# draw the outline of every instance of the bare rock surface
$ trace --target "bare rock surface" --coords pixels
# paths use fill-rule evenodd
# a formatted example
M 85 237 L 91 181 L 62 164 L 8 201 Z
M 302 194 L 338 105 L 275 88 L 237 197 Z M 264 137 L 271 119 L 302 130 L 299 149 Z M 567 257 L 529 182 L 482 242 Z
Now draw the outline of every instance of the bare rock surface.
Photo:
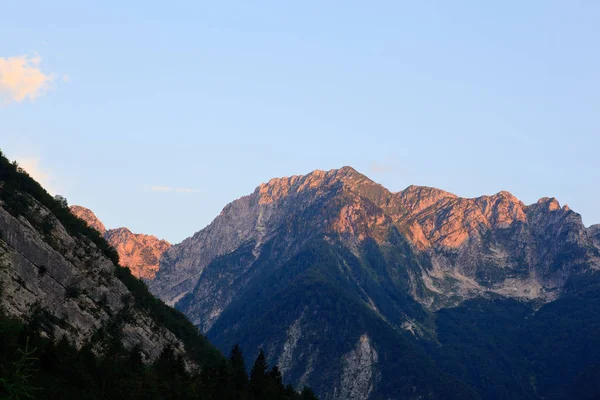
M 134 276 L 147 280 L 153 280 L 159 268 L 159 262 L 161 255 L 171 247 L 170 243 L 151 235 L 133 233 L 127 228 L 106 229 L 103 224 L 92 211 L 84 207 L 75 205 L 70 207 L 72 213 L 85 221 L 92 227 L 98 230 L 104 237 L 118 252 L 122 265 L 129 267 Z
M 57 340 L 64 338 L 78 347 L 88 343 L 94 334 L 112 324 L 117 324 L 122 336 L 122 342 L 126 348 L 139 346 L 145 359 L 149 362 L 159 356 L 165 346 L 171 346 L 178 352 L 183 352 L 183 344 L 172 332 L 156 324 L 144 311 L 132 306 L 133 297 L 127 288 L 114 274 L 115 266 L 90 240 L 82 236 L 74 237 L 68 234 L 59 221 L 43 206 L 31 199 L 34 216 L 52 224 L 51 234 L 44 234 L 35 229 L 31 222 L 23 217 L 15 218 L 0 205 L 0 285 L 2 292 L 0 305 L 7 314 L 28 321 L 34 318 L 40 319 L 45 334 Z M 98 341 L 95 349 L 101 353 L 102 341 Z

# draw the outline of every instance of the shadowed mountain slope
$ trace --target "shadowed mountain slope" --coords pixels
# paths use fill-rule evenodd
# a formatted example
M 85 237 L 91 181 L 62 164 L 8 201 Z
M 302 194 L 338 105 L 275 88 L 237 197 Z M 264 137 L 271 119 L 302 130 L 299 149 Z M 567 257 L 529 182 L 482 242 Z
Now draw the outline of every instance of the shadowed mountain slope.
M 553 198 L 544 198 L 528 206 L 507 192 L 467 199 L 433 188 L 413 186 L 394 194 L 348 166 L 337 170 L 312 172 L 308 175 L 274 179 L 257 187 L 253 193 L 228 204 L 209 226 L 165 252 L 150 290 L 170 304 L 174 304 L 222 349 L 237 342 L 248 348 L 264 348 L 269 360 L 278 364 L 284 375 L 299 384 L 308 383 L 324 398 L 442 398 L 450 384 L 463 396 L 490 397 L 481 381 L 493 376 L 465 377 L 439 361 L 446 355 L 462 366 L 463 361 L 422 343 L 440 343 L 440 310 L 464 306 L 471 299 L 497 304 L 498 299 L 516 300 L 532 313 L 548 304 L 595 290 L 599 275 L 600 245 L 594 228 L 585 229 L 580 216 Z M 523 395 L 526 391 L 515 390 L 512 395 Z

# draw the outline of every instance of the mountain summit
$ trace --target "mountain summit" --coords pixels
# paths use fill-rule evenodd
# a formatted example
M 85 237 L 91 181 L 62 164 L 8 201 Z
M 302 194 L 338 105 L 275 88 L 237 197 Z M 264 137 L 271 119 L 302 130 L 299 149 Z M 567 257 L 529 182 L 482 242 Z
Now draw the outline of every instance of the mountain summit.
M 582 293 L 598 282 L 600 266 L 600 245 L 596 228 L 585 229 L 580 216 L 553 198 L 544 198 L 528 206 L 506 191 L 476 198 L 463 198 L 436 188 L 411 186 L 395 194 L 348 166 L 337 170 L 315 171 L 306 175 L 273 179 L 258 186 L 254 192 L 227 205 L 209 226 L 164 252 L 156 278 L 149 283 L 152 292 L 176 307 L 223 349 L 237 342 L 249 349 L 262 348 L 270 361 L 278 364 L 283 376 L 300 385 L 308 383 L 324 398 L 341 399 L 397 396 L 402 393 L 409 397 L 443 397 L 448 384 L 456 388 L 458 399 L 486 392 L 485 376 L 458 376 L 451 366 L 434 362 L 437 357 L 451 357 L 426 343 L 438 343 L 449 328 L 441 328 L 437 315 L 451 308 L 461 309 L 475 301 L 524 303 L 531 312 Z M 518 397 L 531 391 L 527 383 L 524 390 L 510 393 Z M 328 374 L 314 374 L 316 364 Z
M 90 209 L 80 206 L 74 205 L 69 208 L 73 214 L 86 222 L 90 226 L 98 231 L 118 253 L 123 266 L 129 267 L 133 275 L 139 278 L 147 280 L 153 279 L 159 267 L 159 260 L 162 254 L 172 245 L 168 242 L 151 235 L 132 233 L 128 228 L 119 228 L 107 230 L 103 224 Z
M 596 243 L 591 228 L 589 232 L 582 224 L 580 215 L 561 205 L 553 198 L 542 198 L 536 203 L 528 206 L 506 191 L 476 198 L 463 198 L 436 188 L 412 186 L 394 194 L 348 166 L 337 170 L 315 171 L 307 175 L 273 179 L 258 186 L 254 192 L 226 206 L 218 217 L 208 227 L 166 252 L 163 262 L 163 270 L 152 286 L 160 296 L 171 303 L 196 285 L 205 266 L 215 258 L 230 253 L 246 242 L 253 241 L 253 256 L 260 254 L 262 245 L 277 235 L 287 234 L 288 240 L 293 237 L 293 246 L 317 236 L 340 239 L 352 249 L 367 241 L 389 247 L 399 238 L 408 242 L 412 250 L 427 257 L 428 262 L 408 271 L 413 298 L 428 307 L 435 309 L 488 293 L 495 293 L 518 298 L 539 299 L 544 302 L 554 299 L 561 291 L 577 260 L 559 265 L 553 264 L 565 246 Z M 552 251 L 545 251 L 551 243 Z M 592 251 L 586 256 L 594 257 Z

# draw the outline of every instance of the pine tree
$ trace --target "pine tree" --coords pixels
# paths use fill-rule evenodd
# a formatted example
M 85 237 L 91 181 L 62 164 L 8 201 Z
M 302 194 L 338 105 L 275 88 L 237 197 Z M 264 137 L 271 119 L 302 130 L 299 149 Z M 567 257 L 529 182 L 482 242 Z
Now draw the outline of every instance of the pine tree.
M 318 400 L 316 396 L 312 390 L 308 387 L 304 387 L 301 393 L 301 400 Z
M 283 383 L 283 378 L 281 373 L 277 366 L 275 366 L 270 370 L 269 374 L 270 378 L 274 381 L 277 386 L 282 388 L 282 390 L 284 386 Z
M 277 366 L 275 366 L 269 371 L 265 391 L 265 397 L 269 399 L 283 399 L 285 394 L 285 388 L 283 384 L 283 380 L 282 375 Z
M 38 371 L 34 367 L 34 363 L 38 360 L 35 356 L 36 349 L 31 349 L 29 346 L 29 339 L 27 339 L 24 350 L 19 349 L 20 356 L 18 360 L 13 363 L 12 367 L 7 372 L 6 377 L 0 377 L 0 390 L 6 391 L 10 399 L 19 399 L 34 398 L 34 391 L 39 390 L 31 384 L 33 374 Z
M 243 353 L 241 349 L 237 343 L 232 349 L 229 358 L 231 364 L 233 376 L 233 382 L 235 390 L 240 393 L 245 391 L 248 384 L 248 377 L 244 358 Z
M 250 391 L 254 399 L 262 399 L 263 397 L 264 391 L 267 375 L 268 366 L 262 348 L 252 368 L 250 376 Z

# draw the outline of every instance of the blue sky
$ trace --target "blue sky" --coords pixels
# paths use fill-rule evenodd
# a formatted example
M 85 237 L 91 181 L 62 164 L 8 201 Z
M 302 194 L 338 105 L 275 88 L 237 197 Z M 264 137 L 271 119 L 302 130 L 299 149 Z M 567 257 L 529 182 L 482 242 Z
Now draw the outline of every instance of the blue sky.
M 529 204 L 544 196 L 553 196 L 583 215 L 586 225 L 600 223 L 600 167 L 597 159 L 600 146 L 600 54 L 598 50 L 600 3 L 593 1 L 482 1 L 376 2 L 351 1 L 253 2 L 120 2 L 3 2 L 0 17 L 0 86 L 0 148 L 11 158 L 21 160 L 53 190 L 66 196 L 70 203 L 89 207 L 110 227 L 122 226 L 178 242 L 208 224 L 228 202 L 249 193 L 260 183 L 276 177 L 350 165 L 395 192 L 411 184 L 434 186 L 468 197 L 508 190 Z M 18 65 L 29 80 L 2 81 L 1 72 Z M 41 72 L 42 84 L 31 72 Z

